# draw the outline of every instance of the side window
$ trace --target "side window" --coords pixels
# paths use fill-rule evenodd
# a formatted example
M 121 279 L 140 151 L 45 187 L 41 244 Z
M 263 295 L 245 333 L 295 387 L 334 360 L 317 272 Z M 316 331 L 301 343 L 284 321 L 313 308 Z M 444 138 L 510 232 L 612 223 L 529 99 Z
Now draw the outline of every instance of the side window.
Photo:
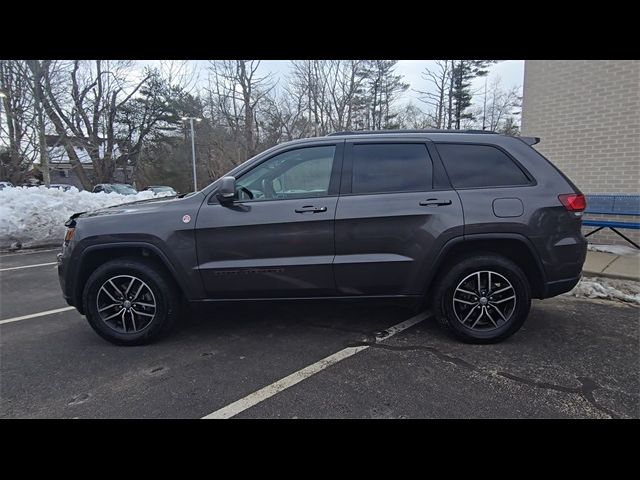
M 492 146 L 467 144 L 436 144 L 437 148 L 454 188 L 470 188 L 525 185 L 531 183 L 523 171 L 501 150 Z
M 239 178 L 236 183 L 236 195 L 239 200 L 252 200 L 257 201 L 266 200 L 321 197 L 328 195 L 336 147 L 334 145 L 302 148 L 285 152 L 269 159 Z
M 432 182 L 433 167 L 425 144 L 419 143 L 400 143 L 396 144 L 379 143 L 375 144 L 354 144 L 352 152 L 353 163 L 352 170 L 352 193 L 358 194 L 432 190 Z

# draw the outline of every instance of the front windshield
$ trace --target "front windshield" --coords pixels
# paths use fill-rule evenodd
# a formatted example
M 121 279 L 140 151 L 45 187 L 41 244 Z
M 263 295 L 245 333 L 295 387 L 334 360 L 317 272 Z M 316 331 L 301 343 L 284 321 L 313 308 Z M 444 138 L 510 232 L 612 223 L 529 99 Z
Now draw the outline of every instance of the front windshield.
M 129 194 L 136 194 L 137 192 L 134 188 L 128 185 L 122 184 L 113 184 L 113 190 L 117 193 L 126 195 Z

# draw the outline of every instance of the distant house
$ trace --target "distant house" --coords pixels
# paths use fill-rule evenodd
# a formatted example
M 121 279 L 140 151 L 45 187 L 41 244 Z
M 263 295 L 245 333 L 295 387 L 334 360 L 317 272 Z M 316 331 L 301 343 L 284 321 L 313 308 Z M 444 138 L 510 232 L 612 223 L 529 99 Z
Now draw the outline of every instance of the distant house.
M 83 188 L 78 176 L 69 161 L 68 155 L 60 140 L 60 137 L 56 135 L 47 135 L 46 140 L 49 150 L 49 167 L 51 183 L 68 184 L 76 187 L 81 191 Z M 81 162 L 84 170 L 91 181 L 97 183 L 93 165 L 90 158 L 84 149 L 79 147 L 74 147 L 75 151 Z M 113 179 L 114 183 L 131 183 L 133 168 L 129 165 L 120 165 L 116 167 Z M 34 164 L 33 168 L 27 175 L 27 179 L 33 182 L 39 183 L 43 181 L 41 169 L 40 165 Z
M 66 184 L 74 186 L 83 191 L 83 187 L 71 164 L 68 161 L 64 162 L 55 162 L 51 161 L 49 166 L 50 176 L 50 182 L 53 184 Z M 131 183 L 132 167 L 128 166 L 126 176 L 123 167 L 117 168 L 114 174 L 114 183 Z M 33 169 L 27 173 L 27 177 L 32 179 L 40 184 L 43 180 L 41 169 L 39 165 L 35 165 Z M 92 163 L 83 163 L 83 167 L 89 178 L 96 184 L 94 170 Z

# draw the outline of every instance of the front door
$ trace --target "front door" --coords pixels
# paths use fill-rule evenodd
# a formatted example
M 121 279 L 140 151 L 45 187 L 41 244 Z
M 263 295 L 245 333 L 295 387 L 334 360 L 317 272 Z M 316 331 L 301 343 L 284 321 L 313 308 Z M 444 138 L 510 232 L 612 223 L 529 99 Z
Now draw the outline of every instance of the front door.
M 199 267 L 205 290 L 210 298 L 247 298 L 300 297 L 335 295 L 336 290 L 332 267 L 334 253 L 334 219 L 337 202 L 344 141 L 313 146 L 292 148 L 273 155 L 236 179 L 236 197 L 232 205 L 222 205 L 213 197 L 202 206 L 197 219 L 197 246 Z

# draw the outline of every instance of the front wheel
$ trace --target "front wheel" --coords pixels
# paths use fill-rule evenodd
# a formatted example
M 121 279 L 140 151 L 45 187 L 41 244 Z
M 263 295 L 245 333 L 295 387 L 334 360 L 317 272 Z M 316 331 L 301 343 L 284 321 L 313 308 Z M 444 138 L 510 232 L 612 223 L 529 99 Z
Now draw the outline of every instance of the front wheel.
M 518 331 L 528 316 L 531 296 L 528 280 L 520 268 L 512 261 L 502 256 L 491 254 L 484 254 L 462 260 L 449 270 L 439 282 L 434 299 L 434 306 L 438 319 L 459 339 L 468 343 L 494 343 L 504 340 Z
M 135 258 L 121 258 L 105 263 L 95 270 L 87 281 L 83 294 L 84 309 L 89 324 L 103 338 L 117 345 L 139 345 L 151 342 L 167 332 L 174 323 L 179 302 L 170 278 L 156 264 Z

